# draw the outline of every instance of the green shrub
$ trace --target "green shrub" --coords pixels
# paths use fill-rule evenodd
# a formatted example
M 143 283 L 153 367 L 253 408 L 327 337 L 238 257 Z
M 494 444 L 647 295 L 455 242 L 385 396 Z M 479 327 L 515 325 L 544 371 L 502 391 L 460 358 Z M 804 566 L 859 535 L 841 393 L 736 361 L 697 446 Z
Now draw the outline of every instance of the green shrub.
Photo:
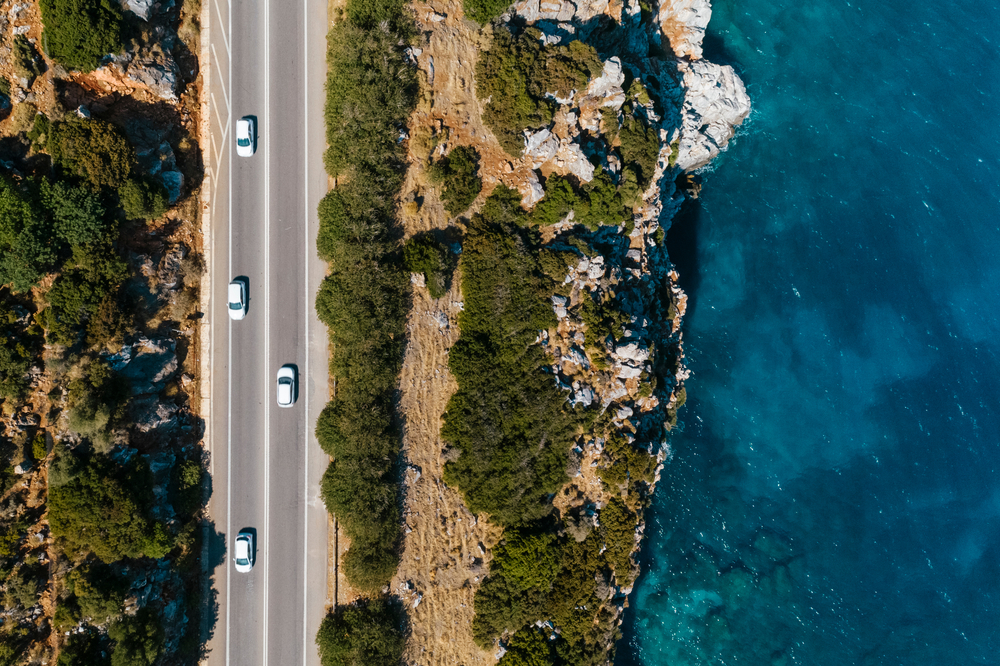
M 400 36 L 386 27 L 380 26 L 367 30 L 348 21 L 336 23 L 328 34 L 326 103 L 325 108 L 326 131 L 328 147 L 324 157 L 327 170 L 334 177 L 353 172 L 357 178 L 369 179 L 388 193 L 399 187 L 405 168 L 405 155 L 399 140 L 399 131 L 404 126 L 413 107 L 417 88 L 415 74 L 406 61 L 398 44 Z
M 545 180 L 544 187 L 545 196 L 536 205 L 529 218 L 530 223 L 542 226 L 554 224 L 567 216 L 571 210 L 574 214 L 574 222 L 595 231 L 602 225 L 615 226 L 631 220 L 632 215 L 630 210 L 624 203 L 608 174 L 599 168 L 591 181 L 578 188 L 563 176 L 552 175 Z
M 65 181 L 50 182 L 46 179 L 41 179 L 37 182 L 39 194 L 39 202 L 44 213 L 51 221 L 55 234 L 67 245 L 78 246 L 104 241 L 117 233 L 117 222 L 113 216 L 108 215 L 98 194 L 90 189 L 74 185 Z
M 78 472 L 66 483 L 50 488 L 48 499 L 49 505 L 49 522 L 54 536 L 63 538 L 71 548 L 88 549 L 105 562 L 114 562 L 125 557 L 164 557 L 171 548 L 171 540 L 164 526 L 148 517 L 153 501 L 151 473 L 145 463 L 134 461 L 126 467 L 118 467 L 106 457 L 98 454 L 82 462 Z M 66 456 L 74 454 L 65 451 Z
M 78 69 L 85 72 L 97 68 L 105 55 L 119 53 L 122 49 L 122 9 L 114 0 L 40 0 L 41 15 L 44 26 L 43 43 L 49 56 L 71 69 Z
M 467 146 L 458 146 L 446 156 L 431 165 L 428 171 L 431 183 L 442 186 L 441 197 L 447 212 L 453 217 L 467 210 L 482 189 L 482 182 L 478 174 L 479 164 L 479 155 L 475 149 Z
M 648 186 L 653 176 L 658 159 L 660 147 L 659 134 L 656 128 L 647 126 L 643 121 L 632 116 L 627 116 L 619 131 L 618 136 L 620 143 L 619 150 L 625 164 L 635 170 L 640 185 L 643 189 Z
M 390 30 L 401 35 L 407 35 L 414 31 L 412 20 L 409 16 L 405 0 L 348 0 L 346 7 L 347 16 L 352 24 L 365 30 L 374 30 L 385 24 Z
M 183 460 L 172 469 L 171 489 L 174 507 L 179 516 L 190 516 L 202 505 L 202 481 L 204 470 L 200 462 L 195 460 Z
M 129 587 L 129 582 L 115 573 L 109 565 L 98 563 L 82 565 L 70 573 L 68 582 L 72 587 L 81 618 L 89 618 L 95 624 L 101 625 L 118 617 L 121 613 Z
M 548 497 L 564 483 L 568 450 L 582 417 L 566 408 L 566 396 L 544 371 L 549 362 L 542 348 L 534 343 L 540 330 L 556 325 L 549 299 L 555 287 L 540 269 L 537 259 L 537 239 L 521 227 L 525 217 L 518 192 L 499 185 L 470 222 L 463 248 L 461 271 L 465 307 L 460 316 L 461 336 L 449 353 L 449 366 L 460 387 L 448 404 L 441 433 L 444 440 L 461 452 L 458 458 L 445 466 L 445 481 L 459 489 L 471 511 L 490 514 L 491 519 L 504 526 L 538 519 L 552 510 Z
M 128 267 L 111 247 L 100 244 L 74 247 L 72 258 L 64 265 L 64 269 L 46 294 L 49 307 L 41 312 L 40 320 L 52 341 L 64 345 L 71 345 L 78 339 L 80 331 L 97 313 L 106 299 L 115 294 L 128 275 Z M 107 327 L 124 326 L 129 322 L 110 318 L 101 325 Z M 105 305 L 104 315 L 115 315 Z
M 70 430 L 89 439 L 103 449 L 107 446 L 111 427 L 123 417 L 129 395 L 128 381 L 113 372 L 103 361 L 97 360 L 88 364 L 83 371 L 83 376 L 69 383 L 68 412 L 68 425 Z
M 455 263 L 454 257 L 447 246 L 434 238 L 431 234 L 421 234 L 410 239 L 404 247 L 404 263 L 409 273 L 422 273 L 432 298 L 440 298 L 446 294 L 450 286 Z
M 497 568 L 502 569 L 503 575 L 516 590 L 536 589 L 547 591 L 561 568 L 560 553 L 555 534 L 546 532 L 536 533 L 508 528 L 504 533 L 502 543 L 493 550 L 494 560 L 491 566 L 491 572 Z
M 26 292 L 53 266 L 57 257 L 56 239 L 52 225 L 47 221 L 28 188 L 4 175 L 0 175 L 0 284 L 9 284 L 14 292 Z
M 111 666 L 150 666 L 156 662 L 163 651 L 165 635 L 158 617 L 148 608 L 144 608 L 133 616 L 124 618 L 112 624 L 108 629 L 108 636 L 112 640 L 111 659 Z
M 463 4 L 465 12 L 468 17 L 482 25 L 484 25 L 503 14 L 512 3 L 507 0 L 463 0 Z
M 401 661 L 404 644 L 402 629 L 402 614 L 397 607 L 382 599 L 368 601 L 363 600 L 349 606 L 338 606 L 323 619 L 316 640 L 322 666 L 397 666 Z
M 112 124 L 98 119 L 85 119 L 73 116 L 64 121 L 52 124 L 45 145 L 54 162 L 68 172 L 86 180 L 96 187 L 104 186 L 116 188 L 125 183 L 135 165 L 135 151 L 121 130 Z
M 167 192 L 163 185 L 148 177 L 143 178 L 128 178 L 118 189 L 120 205 L 128 219 L 138 219 L 153 220 L 162 216 L 168 208 Z
M 567 45 L 543 45 L 539 38 L 541 34 L 536 28 L 529 28 L 519 36 L 512 35 L 506 28 L 498 27 L 494 32 L 493 42 L 489 49 L 482 52 L 477 65 L 476 81 L 478 97 L 483 100 L 490 99 L 483 112 L 483 120 L 492 131 L 504 149 L 513 156 L 519 156 L 523 148 L 523 130 L 548 126 L 557 105 L 545 95 L 551 93 L 567 98 L 573 90 L 582 91 L 591 78 L 601 73 L 603 64 L 593 47 L 576 40 Z
M 610 492 L 617 493 L 626 487 L 638 493 L 645 491 L 643 484 L 647 486 L 652 484 L 655 472 L 656 463 L 656 457 L 628 443 L 626 439 L 620 435 L 616 434 L 609 437 L 606 443 L 604 457 L 605 465 L 598 470 L 598 475 L 606 485 Z
M 45 459 L 47 455 L 47 451 L 46 438 L 44 433 L 38 432 L 33 439 L 32 444 L 32 452 L 33 458 L 37 461 Z
M 499 666 L 552 666 L 554 662 L 554 656 L 549 641 L 540 631 L 534 628 L 520 630 L 512 636 L 506 647 L 507 651 L 499 662 Z
M 73 634 L 67 638 L 60 648 L 57 666 L 79 666 L 83 664 L 90 666 L 107 666 L 111 663 L 108 655 L 109 649 L 99 633 L 86 632 L 81 634 Z M 57 615 L 62 606 L 57 606 Z
M 606 547 L 605 557 L 615 572 L 619 585 L 626 586 L 632 582 L 631 564 L 631 553 L 634 546 L 634 534 L 638 520 L 636 514 L 627 507 L 622 499 L 618 497 L 612 497 L 599 515 L 600 521 Z

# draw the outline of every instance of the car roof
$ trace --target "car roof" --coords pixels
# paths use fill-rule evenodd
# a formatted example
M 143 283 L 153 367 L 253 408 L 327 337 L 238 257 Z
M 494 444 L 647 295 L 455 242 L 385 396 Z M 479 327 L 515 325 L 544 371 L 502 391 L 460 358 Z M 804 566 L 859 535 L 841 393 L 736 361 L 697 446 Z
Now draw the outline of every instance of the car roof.
M 228 289 L 228 294 L 230 299 L 238 298 L 242 296 L 242 284 L 235 281 L 230 283 Z
M 249 553 L 250 539 L 249 535 L 243 534 L 239 534 L 236 540 L 236 556 L 246 558 Z

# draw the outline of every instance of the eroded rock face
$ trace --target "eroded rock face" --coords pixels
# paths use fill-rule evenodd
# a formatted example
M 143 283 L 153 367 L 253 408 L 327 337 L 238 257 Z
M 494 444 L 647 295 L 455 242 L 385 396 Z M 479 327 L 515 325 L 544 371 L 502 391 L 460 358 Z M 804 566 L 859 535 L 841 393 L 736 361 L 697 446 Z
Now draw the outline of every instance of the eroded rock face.
M 179 68 L 174 60 L 164 53 L 158 53 L 138 54 L 128 65 L 126 75 L 128 79 L 145 87 L 162 99 L 169 101 L 177 101 L 177 89 L 180 78 Z

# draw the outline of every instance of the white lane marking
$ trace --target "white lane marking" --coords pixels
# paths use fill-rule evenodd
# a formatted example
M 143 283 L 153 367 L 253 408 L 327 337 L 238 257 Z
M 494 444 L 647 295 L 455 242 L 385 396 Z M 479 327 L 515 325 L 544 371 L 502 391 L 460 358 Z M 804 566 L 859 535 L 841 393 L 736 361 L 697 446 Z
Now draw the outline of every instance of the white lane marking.
M 269 272 L 269 207 L 270 185 L 269 173 L 270 159 L 270 142 L 265 139 L 264 148 L 265 154 L 264 257 L 265 285 L 265 406 L 264 450 L 265 470 L 265 537 L 270 545 L 269 519 L 270 515 L 269 505 L 270 483 L 269 432 L 270 398 L 269 387 L 271 366 L 270 362 L 269 329 L 271 320 L 269 313 L 269 291 L 270 287 Z M 270 16 L 269 1 L 265 0 L 264 7 L 265 47 L 264 51 L 265 61 L 264 72 L 265 102 L 264 119 L 269 129 L 272 118 L 270 114 L 269 75 L 269 22 Z M 273 561 L 270 556 L 272 552 L 269 548 L 265 579 L 264 594 L 263 642 L 263 666 L 268 666 L 268 637 L 270 565 Z
M 310 231 L 309 190 L 309 96 L 308 25 L 308 0 L 303 0 L 304 87 L 304 211 L 305 215 L 304 270 L 304 321 L 305 355 L 304 371 L 309 373 L 309 235 Z M 309 405 L 309 381 L 300 382 L 304 387 L 304 418 L 305 422 L 304 435 L 303 538 L 303 562 L 302 573 L 303 579 L 302 652 L 303 666 L 307 666 L 307 627 L 308 535 L 308 516 L 309 476 L 308 469 L 310 436 Z
M 232 453 L 232 323 L 227 314 L 228 342 L 227 357 L 227 463 L 226 540 L 231 539 L 231 519 Z M 223 153 L 228 156 L 228 216 L 227 227 L 228 249 L 228 269 L 232 271 L 232 151 Z M 231 632 L 230 628 L 231 588 L 228 568 L 229 564 L 228 547 L 225 551 L 226 583 L 226 631 L 225 658 L 226 666 L 230 666 L 230 644 Z M 232 61 L 231 56 L 228 60 L 228 77 L 222 87 L 223 91 L 228 83 L 232 81 Z M 229 8 L 227 29 L 231 31 L 232 8 L 230 3 Z M 225 140 L 228 123 L 223 128 L 223 152 L 225 148 Z
M 227 89 L 228 81 L 224 85 L 220 86 L 226 105 L 227 115 L 231 116 L 232 111 Z M 217 69 L 219 69 L 220 77 L 221 79 L 221 67 L 219 64 L 219 59 L 213 42 L 210 46 L 213 53 L 213 61 Z M 231 56 L 227 58 L 230 71 L 232 65 Z M 228 127 L 228 122 L 226 126 Z
M 227 2 L 227 7 L 229 16 L 228 29 L 222 32 L 222 38 L 228 54 L 231 58 L 231 50 L 228 41 L 228 34 L 231 34 L 231 18 L 232 8 L 231 3 Z M 220 24 L 222 21 L 221 11 L 219 8 L 219 4 L 217 1 L 215 4 L 217 14 L 219 14 Z

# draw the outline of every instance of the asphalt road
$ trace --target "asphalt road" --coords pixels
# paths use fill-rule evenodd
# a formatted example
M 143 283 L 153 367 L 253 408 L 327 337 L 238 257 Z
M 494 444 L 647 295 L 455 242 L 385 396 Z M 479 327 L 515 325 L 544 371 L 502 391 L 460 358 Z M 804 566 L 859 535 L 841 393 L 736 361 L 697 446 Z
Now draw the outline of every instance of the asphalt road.
M 326 605 L 327 515 L 318 490 L 327 459 L 314 440 L 314 423 L 328 396 L 326 331 L 314 316 L 313 301 L 324 270 L 315 253 L 316 205 L 328 188 L 323 166 L 322 96 L 325 67 L 326 3 L 315 0 L 206 0 L 208 58 L 200 67 L 209 80 L 211 132 L 207 170 L 210 178 L 212 287 L 209 313 L 212 394 L 208 427 L 213 487 L 209 508 L 218 536 L 211 554 L 217 564 L 213 579 L 217 612 L 208 647 L 209 665 L 318 665 L 314 637 Z M 242 528 L 256 532 L 256 563 L 251 573 L 236 573 L 232 557 L 232 541 Z M 230 321 L 226 308 L 226 286 L 233 277 L 245 278 L 249 286 L 249 309 L 244 321 Z M 284 364 L 295 364 L 299 378 L 296 404 L 288 410 L 276 406 L 276 371 Z M 257 152 L 250 158 L 235 155 L 235 120 L 247 114 L 257 117 Z

